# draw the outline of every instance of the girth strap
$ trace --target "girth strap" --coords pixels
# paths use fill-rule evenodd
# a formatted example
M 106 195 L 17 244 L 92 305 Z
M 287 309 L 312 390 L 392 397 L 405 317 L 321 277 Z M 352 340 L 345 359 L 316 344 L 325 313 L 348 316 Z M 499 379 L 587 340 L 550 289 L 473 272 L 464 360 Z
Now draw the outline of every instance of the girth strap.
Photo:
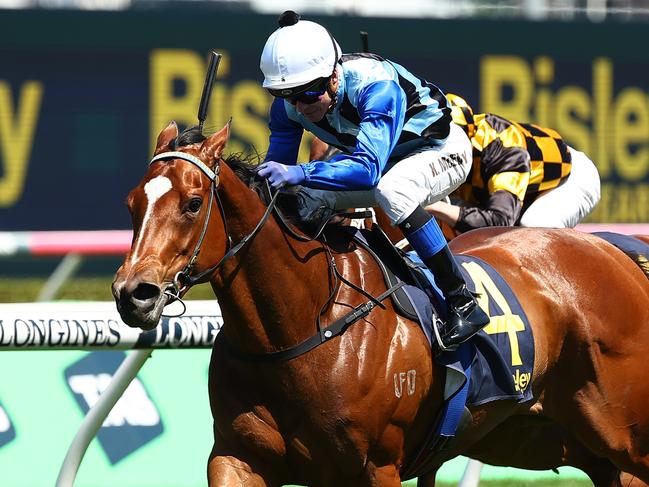
M 376 302 L 371 300 L 356 307 L 351 311 L 328 326 L 324 328 L 318 333 L 298 344 L 289 348 L 273 352 L 257 354 L 246 353 L 236 349 L 229 344 L 224 335 L 220 333 L 217 338 L 230 354 L 241 360 L 251 362 L 278 362 L 290 360 L 308 352 L 320 345 L 344 333 L 348 327 L 371 312 L 374 307 L 392 294 L 405 284 L 400 281 L 376 298 Z

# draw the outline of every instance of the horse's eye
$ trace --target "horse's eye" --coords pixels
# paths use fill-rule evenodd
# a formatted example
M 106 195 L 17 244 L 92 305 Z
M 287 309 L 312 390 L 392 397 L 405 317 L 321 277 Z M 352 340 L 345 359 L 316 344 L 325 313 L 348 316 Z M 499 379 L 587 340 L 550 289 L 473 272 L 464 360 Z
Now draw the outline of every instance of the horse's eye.
M 187 206 L 188 211 L 194 213 L 198 212 L 200 208 L 202 203 L 202 199 L 197 197 L 196 198 L 192 198 L 189 202 Z

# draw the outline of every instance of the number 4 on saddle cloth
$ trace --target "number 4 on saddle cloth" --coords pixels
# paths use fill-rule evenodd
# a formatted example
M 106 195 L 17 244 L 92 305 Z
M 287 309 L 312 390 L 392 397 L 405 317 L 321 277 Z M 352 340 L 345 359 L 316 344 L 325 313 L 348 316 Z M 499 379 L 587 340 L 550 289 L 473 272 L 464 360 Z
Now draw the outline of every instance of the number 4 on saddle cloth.
M 425 267 L 415 252 L 406 254 L 395 248 L 376 224 L 371 230 L 360 230 L 353 227 L 342 227 L 343 231 L 357 244 L 369 251 L 381 265 L 388 287 L 401 280 L 407 283 L 391 296 L 399 313 L 418 322 L 435 352 L 434 359 L 437 364 L 446 367 L 445 404 L 436 432 L 437 442 L 445 443 L 454 436 L 467 406 L 484 404 L 492 401 L 506 399 L 522 402 L 533 399 L 530 382 L 534 364 L 534 344 L 532 331 L 527 318 L 518 300 L 509 286 L 493 267 L 474 256 L 456 255 L 469 288 L 478 295 L 477 300 L 490 318 L 490 323 L 469 341 L 463 344 L 454 352 L 439 352 L 436 337 L 436 323 L 445 318 L 446 310 L 441 291 L 436 287 L 432 273 Z

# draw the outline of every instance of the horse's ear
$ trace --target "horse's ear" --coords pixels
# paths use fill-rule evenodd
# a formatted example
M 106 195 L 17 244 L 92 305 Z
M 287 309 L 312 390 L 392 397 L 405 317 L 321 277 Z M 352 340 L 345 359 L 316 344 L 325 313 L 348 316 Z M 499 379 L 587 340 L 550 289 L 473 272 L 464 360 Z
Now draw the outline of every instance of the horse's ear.
M 179 134 L 178 127 L 175 121 L 171 121 L 160 133 L 158 136 L 156 144 L 155 155 L 156 155 L 167 150 L 171 141 L 177 138 Z
M 231 118 L 224 127 L 220 131 L 215 133 L 205 140 L 201 148 L 201 159 L 204 161 L 209 163 L 221 157 L 221 155 L 230 135 Z

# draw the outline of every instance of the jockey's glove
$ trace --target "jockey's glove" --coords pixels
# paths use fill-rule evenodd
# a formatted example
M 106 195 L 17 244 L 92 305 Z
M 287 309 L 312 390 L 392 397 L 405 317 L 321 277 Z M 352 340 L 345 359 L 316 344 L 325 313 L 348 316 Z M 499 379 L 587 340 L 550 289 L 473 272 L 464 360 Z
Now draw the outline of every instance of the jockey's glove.
M 287 165 L 272 161 L 266 161 L 258 167 L 257 174 L 262 177 L 266 178 L 274 189 L 279 189 L 287 185 L 296 185 L 302 183 L 305 179 L 305 173 L 300 165 Z

